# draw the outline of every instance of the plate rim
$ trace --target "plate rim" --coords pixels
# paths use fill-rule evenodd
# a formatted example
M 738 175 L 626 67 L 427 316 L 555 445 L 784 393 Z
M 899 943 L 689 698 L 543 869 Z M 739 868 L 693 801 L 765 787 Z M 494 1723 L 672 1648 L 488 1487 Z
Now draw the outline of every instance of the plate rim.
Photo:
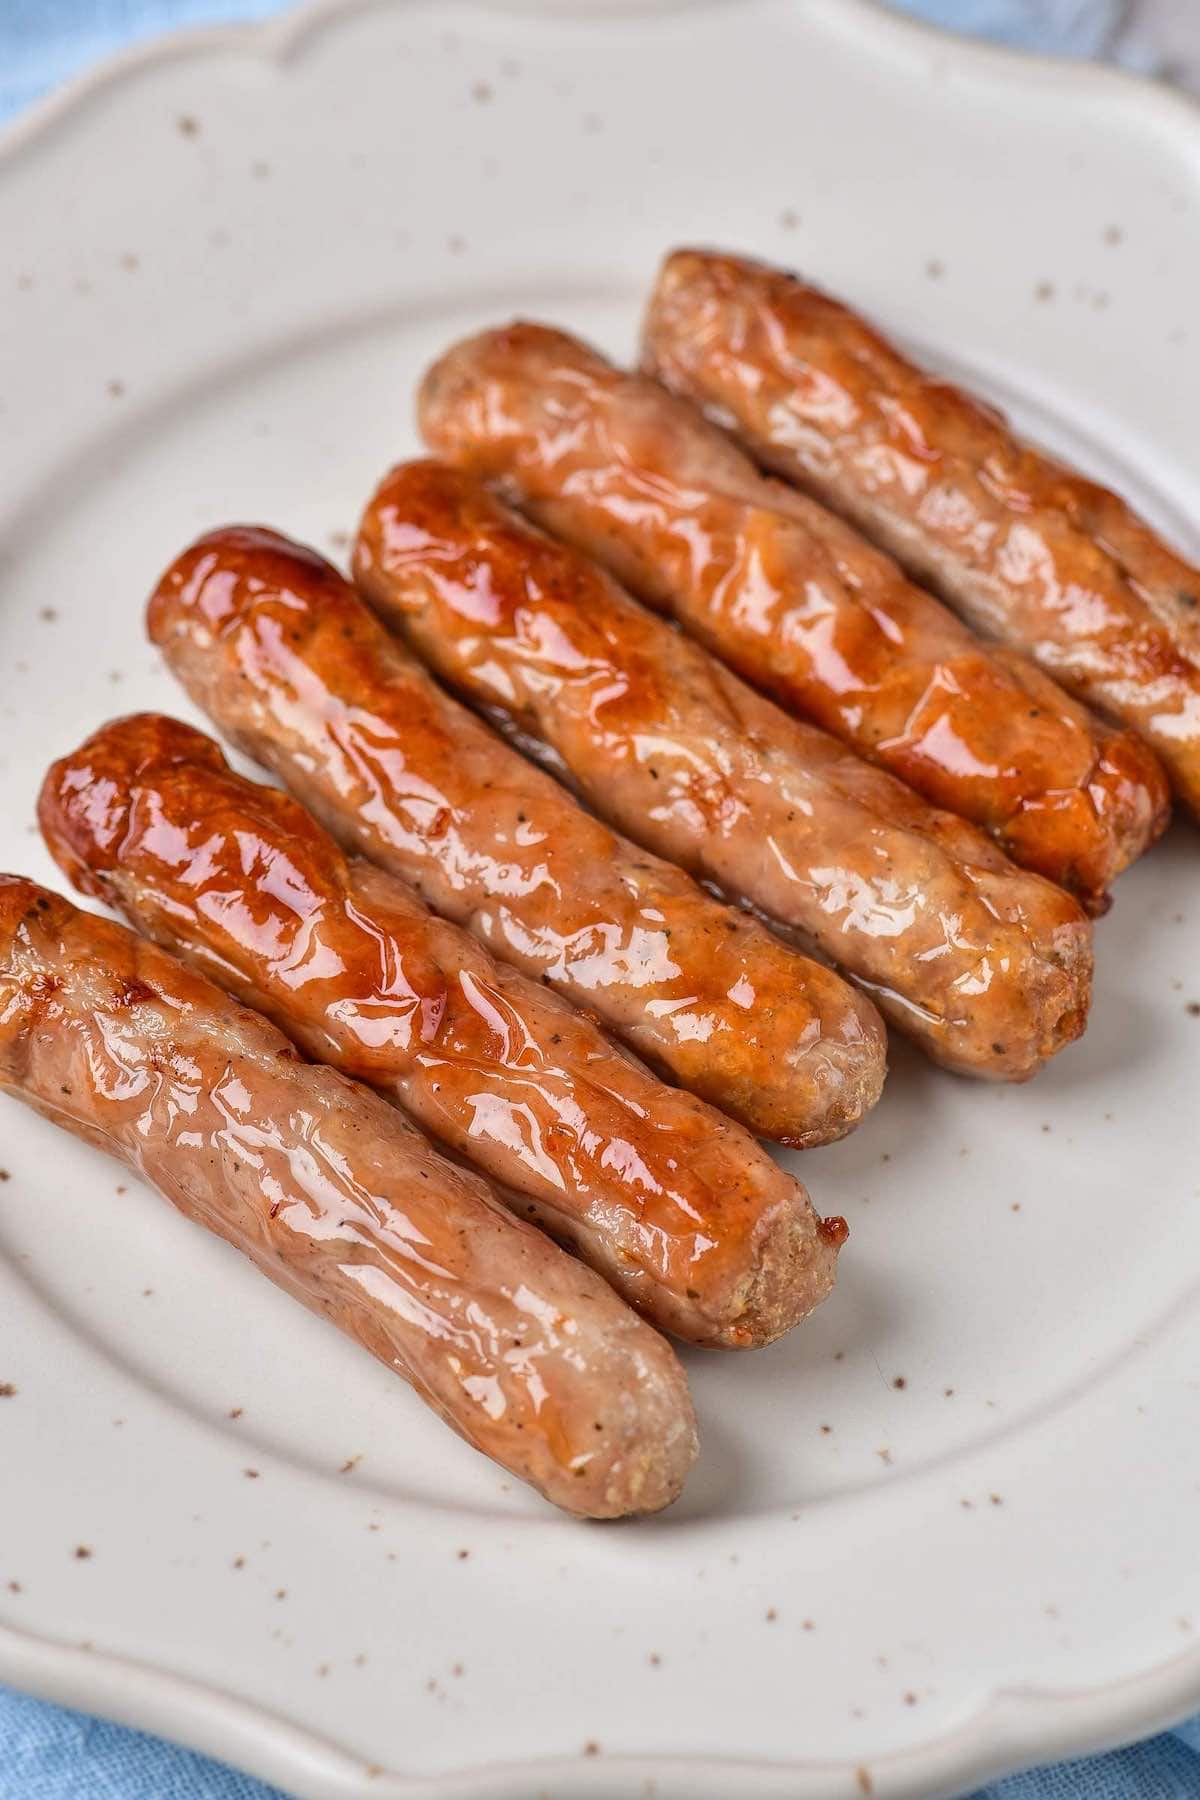
M 832 1791 L 871 1791 L 894 1800 L 945 1800 L 1021 1767 L 1099 1752 L 1167 1728 L 1200 1707 L 1200 1644 L 1118 1681 L 1071 1690 L 994 1686 L 952 1730 L 911 1748 L 870 1759 L 871 1789 L 860 1785 L 861 1766 L 848 1761 L 759 1761 L 739 1757 L 607 1756 L 590 1762 L 557 1758 L 498 1763 L 425 1777 L 378 1770 L 347 1749 L 256 1702 L 245 1701 L 209 1683 L 121 1656 L 73 1646 L 0 1623 L 0 1679 L 28 1694 L 164 1737 L 312 1800 L 523 1800 L 536 1788 L 578 1797 L 652 1791 L 655 1779 L 683 1783 L 694 1800 L 727 1800 L 731 1779 L 748 1799 L 826 1800 Z M 991 86 L 1051 89 L 1074 106 L 1113 105 L 1162 136 L 1200 178 L 1200 99 L 1119 67 L 1034 53 L 957 36 L 924 21 L 889 10 L 884 0 L 806 0 L 805 22 L 871 56 L 929 68 Z M 196 26 L 148 37 L 100 59 L 0 125 L 0 179 L 51 133 L 83 112 L 90 100 L 141 74 L 197 57 L 236 53 L 285 67 L 325 32 L 394 4 L 394 0 L 303 0 L 265 18 Z M 565 30 L 578 22 L 728 8 L 736 0 L 468 0 L 467 11 L 537 20 Z

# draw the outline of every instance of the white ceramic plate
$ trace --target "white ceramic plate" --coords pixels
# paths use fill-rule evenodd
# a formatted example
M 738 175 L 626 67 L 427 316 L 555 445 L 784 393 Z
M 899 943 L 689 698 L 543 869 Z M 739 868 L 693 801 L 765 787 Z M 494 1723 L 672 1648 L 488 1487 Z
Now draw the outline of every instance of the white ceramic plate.
M 704 1455 L 682 1504 L 644 1526 L 590 1529 L 556 1516 L 450 1437 L 399 1384 L 120 1171 L 7 1102 L 0 1123 L 0 1380 L 18 1391 L 0 1402 L 0 1678 L 185 1739 L 309 1797 L 656 1796 L 681 1800 L 950 1794 L 1004 1768 L 1132 1736 L 1200 1704 L 1198 1509 L 1200 912 L 1196 836 L 1181 828 L 1121 889 L 1098 934 L 1099 986 L 1089 1035 L 1026 1090 L 990 1090 L 947 1079 L 900 1050 L 883 1105 L 856 1137 L 802 1163 L 818 1203 L 852 1220 L 841 1288 L 811 1324 L 768 1353 L 691 1359 Z M 409 394 L 423 362 L 456 333 L 522 311 L 566 323 L 624 355 L 655 260 L 671 243 L 705 239 L 795 261 L 1012 406 L 1036 430 L 1130 491 L 1183 545 L 1196 552 L 1200 128 L 1187 104 L 1115 75 L 1035 64 L 956 44 L 844 0 L 682 7 L 327 5 L 265 30 L 218 33 L 136 53 L 16 127 L 0 159 L 1 864 L 57 880 L 32 830 L 32 802 L 45 762 L 118 709 L 184 706 L 140 637 L 140 605 L 160 566 L 198 529 L 237 517 L 272 522 L 336 553 L 386 462 L 414 448 Z

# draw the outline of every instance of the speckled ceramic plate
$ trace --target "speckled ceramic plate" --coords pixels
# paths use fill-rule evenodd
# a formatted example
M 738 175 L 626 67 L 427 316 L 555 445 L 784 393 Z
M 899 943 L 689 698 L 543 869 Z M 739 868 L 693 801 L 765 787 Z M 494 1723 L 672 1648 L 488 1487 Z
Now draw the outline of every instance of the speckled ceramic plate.
M 556 1516 L 452 1438 L 388 1375 L 101 1158 L 5 1101 L 0 1115 L 0 1677 L 194 1743 L 314 1800 L 651 1795 L 686 1800 L 950 1794 L 1002 1768 L 1136 1735 L 1200 1703 L 1198 1075 L 1200 1064 L 1200 845 L 1180 828 L 1121 889 L 1098 933 L 1099 985 L 1090 1033 L 1028 1089 L 988 1091 L 938 1074 L 901 1049 L 882 1106 L 855 1138 L 802 1164 L 817 1201 L 853 1223 L 840 1290 L 806 1329 L 760 1355 L 690 1357 L 705 1449 L 682 1504 L 655 1523 L 592 1529 Z M 1129 492 L 1183 545 L 1198 550 L 1200 124 L 1184 102 L 1117 76 L 1009 59 L 896 23 L 855 0 L 587 8 L 325 4 L 273 27 L 188 38 L 132 55 L 16 126 L 0 156 L 1 864 L 55 880 L 30 820 L 45 762 L 118 709 L 184 706 L 139 635 L 142 600 L 160 567 L 197 529 L 232 518 L 268 521 L 338 553 L 379 470 L 414 445 L 409 396 L 419 369 L 452 336 L 519 310 L 562 322 L 625 354 L 656 258 L 676 240 L 713 240 L 801 263 Z

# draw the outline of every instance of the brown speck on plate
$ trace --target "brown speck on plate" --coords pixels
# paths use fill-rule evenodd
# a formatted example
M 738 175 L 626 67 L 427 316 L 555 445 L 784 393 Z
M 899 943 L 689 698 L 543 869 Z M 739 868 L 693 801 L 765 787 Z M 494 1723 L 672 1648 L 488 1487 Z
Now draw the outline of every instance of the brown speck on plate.
M 1115 246 L 1124 240 L 1124 230 L 1119 224 L 1110 224 L 1104 229 L 1103 240 L 1106 244 Z
M 661 1666 L 662 1658 L 660 1654 L 656 1652 L 652 1652 L 648 1654 L 647 1660 L 650 1666 L 657 1667 Z
M 945 264 L 939 259 L 934 258 L 926 262 L 925 271 L 928 278 L 935 280 L 941 279 L 945 272 Z
M 834 1429 L 829 1423 L 822 1423 L 819 1428 L 821 1435 L 830 1435 Z
M 186 137 L 194 137 L 200 134 L 200 123 L 193 115 L 180 115 L 176 121 L 176 128 L 180 135 Z
M 322 1678 L 327 1677 L 330 1672 L 330 1665 L 326 1664 L 322 1664 L 317 1666 L 315 1673 Z
M 799 224 L 799 216 L 795 210 L 789 207 L 783 210 L 780 215 L 779 222 L 785 229 L 791 230 L 796 229 Z
M 240 1570 L 244 1568 L 246 1560 L 244 1556 L 239 1555 L 233 1559 L 232 1566 L 235 1570 Z
M 362 1453 L 358 1453 L 346 1459 L 340 1467 L 339 1472 L 343 1474 L 352 1472 L 362 1459 Z
M 457 1556 L 457 1560 L 463 1561 L 469 1558 L 470 1552 L 468 1548 L 459 1548 L 456 1554 Z
M 765 1617 L 766 1622 L 776 1622 L 778 1615 L 776 1607 L 771 1607 L 766 1610 Z
M 244 1476 L 249 1479 L 259 1479 L 259 1470 L 247 1467 L 243 1471 Z
M 250 171 L 253 178 L 260 180 L 268 178 L 271 172 L 270 164 L 264 160 L 259 159 L 252 162 Z
M 10 1172 L 6 1169 L 0 1167 L 0 1182 L 7 1182 L 10 1178 Z
M 123 381 L 117 378 L 112 378 L 107 383 L 106 390 L 109 396 L 114 398 L 118 398 L 123 396 L 126 390 Z
M 890 1466 L 893 1460 L 891 1450 L 888 1448 L 877 1449 L 876 1454 L 884 1464 Z
M 494 90 L 488 81 L 475 81 L 470 90 L 470 97 L 476 104 L 486 104 L 491 102 L 494 97 Z
M 1003 1497 L 995 1492 L 989 1494 L 989 1501 L 994 1506 L 999 1506 L 1003 1504 Z
M 465 1672 L 464 1666 L 461 1662 L 453 1664 L 451 1672 L 455 1678 L 461 1678 Z
M 281 1588 L 276 1590 L 274 1596 L 277 1601 L 281 1601 L 287 1597 L 287 1589 Z
M 1196 1017 L 1200 1017 L 1200 1002 L 1195 1001 L 1191 1001 L 1186 1004 L 1185 1009 L 1189 1016 Z
M 1043 279 L 1038 282 L 1033 290 L 1035 299 L 1039 302 L 1044 303 L 1051 301 L 1055 294 L 1054 284 L 1048 280 Z
M 903 1696 L 904 1704 L 911 1707 L 916 1705 L 918 1698 L 914 1691 L 908 1690 Z
M 38 617 L 41 621 L 49 623 L 55 622 L 59 616 L 57 610 L 51 606 L 43 606 L 39 611 Z
M 446 241 L 448 251 L 454 255 L 461 254 L 466 246 L 466 241 L 461 234 L 454 233 L 449 235 Z
M 16 1595 L 22 1593 L 22 1587 L 20 1582 L 16 1580 L 9 1580 L 6 1585 L 9 1593 Z
M 81 1544 L 75 1547 L 73 1554 L 75 1559 L 80 1560 L 87 1560 L 91 1558 L 93 1554 L 91 1547 Z
M 600 1754 L 601 1745 L 595 1740 L 589 1740 L 584 1744 L 583 1751 L 584 1756 L 596 1756 Z
M 856 1779 L 860 1792 L 865 1795 L 871 1795 L 874 1791 L 874 1784 L 869 1771 L 865 1765 L 859 1765 L 856 1770 Z
M 907 1386 L 907 1381 L 905 1377 L 901 1375 L 897 1375 L 893 1380 L 893 1388 L 897 1390 L 904 1390 Z
M 11 1381 L 0 1382 L 0 1399 L 6 1399 L 15 1397 L 18 1391 L 15 1385 Z
M 243 1409 L 239 1406 L 229 1410 L 228 1417 L 232 1420 L 240 1419 L 243 1413 Z

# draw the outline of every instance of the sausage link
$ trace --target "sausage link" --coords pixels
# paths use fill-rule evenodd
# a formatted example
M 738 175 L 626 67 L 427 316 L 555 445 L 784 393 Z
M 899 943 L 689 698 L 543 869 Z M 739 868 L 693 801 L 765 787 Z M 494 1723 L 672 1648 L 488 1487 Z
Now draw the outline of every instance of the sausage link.
M 150 601 L 147 629 L 190 695 L 237 745 L 277 774 L 344 844 L 408 881 L 436 911 L 469 929 L 496 955 L 588 1009 L 653 1065 L 761 1135 L 798 1147 L 831 1141 L 851 1129 L 878 1098 L 885 1069 L 885 1035 L 875 1007 L 827 968 L 788 947 L 756 920 L 713 899 L 680 870 L 618 836 L 442 690 L 370 613 L 343 577 L 316 553 L 262 529 L 236 527 L 210 533 L 185 551 L 165 573 Z
M 548 1221 L 649 1318 L 694 1341 L 737 1349 L 770 1340 L 802 1318 L 830 1290 L 844 1223 L 818 1221 L 803 1190 L 748 1134 L 689 1094 L 662 1084 L 566 1002 L 500 963 L 456 926 L 435 916 L 395 877 L 362 860 L 350 861 L 296 801 L 235 774 L 205 734 L 156 714 L 114 721 L 49 770 L 38 807 L 43 834 L 58 863 L 79 887 L 114 903 L 140 927 L 282 1025 L 307 1053 L 377 1087 L 402 1104 L 430 1134 L 522 1197 L 529 1215 Z
M 620 372 L 575 339 L 535 326 L 516 326 L 457 348 L 427 378 L 423 406 L 425 433 L 435 450 L 506 483 L 511 496 L 538 521 L 606 564 L 639 598 L 670 614 L 754 684 L 905 781 L 936 805 L 958 812 L 991 832 L 1010 856 L 1076 892 L 1091 910 L 1104 910 L 1107 882 L 1165 825 L 1169 798 L 1160 768 L 1139 740 L 1101 725 L 1029 663 L 981 643 L 953 614 L 905 580 L 895 565 L 817 503 L 761 476 L 731 440 L 651 379 Z
M 910 362 L 851 310 L 793 275 L 740 258 L 682 250 L 666 260 L 645 329 L 648 364 L 663 381 L 736 429 L 761 463 L 802 486 L 869 536 L 982 632 L 1025 653 L 1080 700 L 1128 726 L 1159 754 L 1184 805 L 1200 817 L 1200 569 L 1178 557 L 1123 500 L 1019 439 L 999 412 Z
M 355 570 L 370 600 L 457 689 L 561 762 L 591 803 L 645 843 L 802 933 L 867 987 L 891 1019 L 939 1061 L 965 1073 L 1021 1080 L 1084 1028 L 1091 972 L 1090 927 L 1074 900 L 1042 878 L 1015 868 L 977 828 L 933 808 L 889 775 L 859 760 L 828 735 L 789 717 L 671 625 L 641 607 L 579 553 L 529 527 L 467 473 L 430 461 L 393 469 L 367 508 L 355 552 Z
M 624 1306 L 600 1278 L 504 1210 L 482 1179 L 447 1162 L 387 1102 L 332 1070 L 305 1064 L 275 1028 L 152 944 L 20 877 L 0 875 L 0 1089 L 131 1166 L 184 1214 L 244 1252 L 266 1276 L 398 1372 L 466 1441 L 572 1513 L 602 1518 L 657 1510 L 675 1498 L 696 1452 L 695 1424 L 683 1371 L 666 1342 Z

